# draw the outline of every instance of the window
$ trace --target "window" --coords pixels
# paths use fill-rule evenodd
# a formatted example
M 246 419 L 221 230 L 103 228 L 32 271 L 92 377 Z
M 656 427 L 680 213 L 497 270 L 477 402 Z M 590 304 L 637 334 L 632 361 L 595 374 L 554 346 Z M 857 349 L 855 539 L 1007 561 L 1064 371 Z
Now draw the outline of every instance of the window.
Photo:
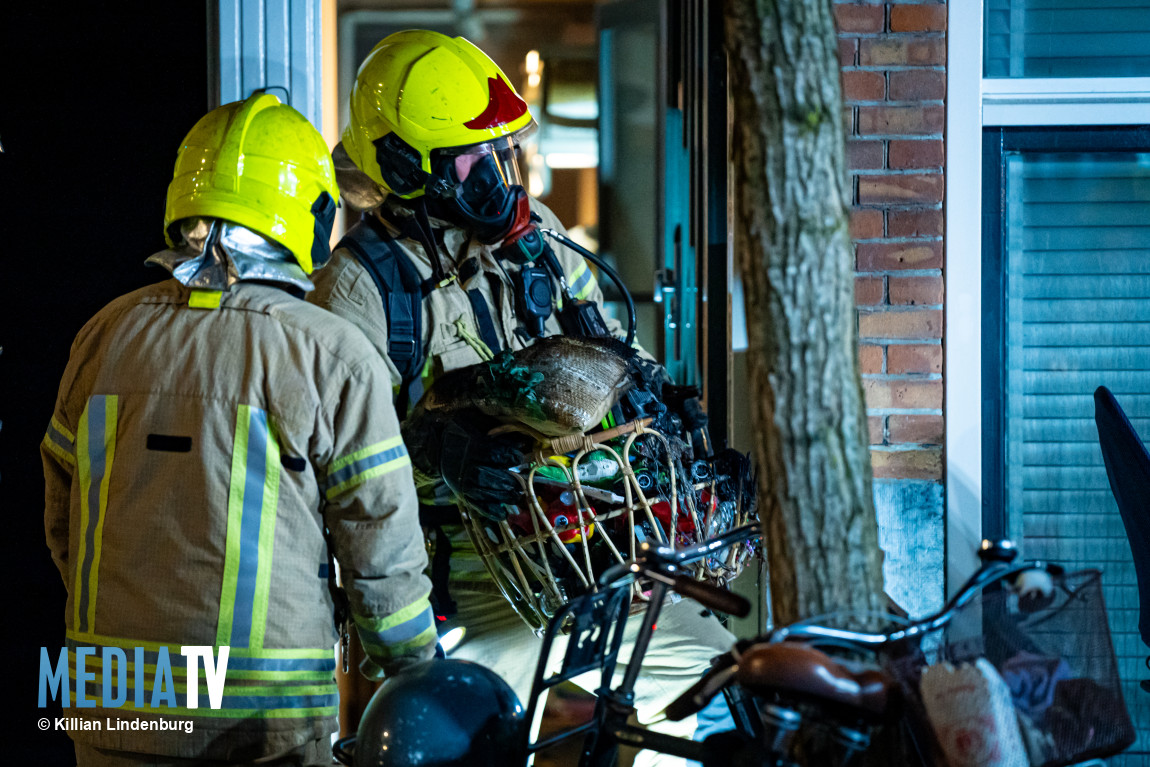
M 1150 48 L 1146 45 L 1150 32 L 1150 4 L 1137 0 L 985 0 L 985 73 L 987 77 L 1061 78 L 1066 77 L 1120 77 L 1146 74 L 1150 69 Z
M 1112 765 L 1150 765 L 1150 697 L 1138 688 L 1148 651 L 1137 636 L 1136 587 L 1126 538 L 1106 480 L 1093 421 L 1093 389 L 1109 385 L 1145 437 L 1150 437 L 1150 246 L 1150 116 L 1150 3 L 1145 0 L 952 0 L 948 4 L 946 362 L 948 582 L 952 589 L 972 566 L 967 549 L 979 536 L 1011 535 L 1028 555 L 1102 568 L 1114 642 L 1133 720 L 1141 727 L 1139 741 Z
M 1143 436 L 1150 435 L 1150 131 L 1134 128 L 1077 129 L 1073 128 L 1019 129 L 987 128 L 984 150 L 984 199 L 994 203 L 987 212 L 983 252 L 983 452 L 984 530 L 991 537 L 1005 535 L 1019 543 L 1025 556 L 1102 569 L 1105 595 L 1119 667 L 1133 721 L 1143 725 L 1141 743 L 1146 743 L 1150 707 L 1135 681 L 1145 676 L 1143 662 L 1149 652 L 1138 639 L 1138 588 L 1126 534 L 1111 492 L 1098 443 L 1092 393 L 1101 384 L 1111 389 Z M 1143 764 L 1142 757 L 1130 754 L 1116 764 Z

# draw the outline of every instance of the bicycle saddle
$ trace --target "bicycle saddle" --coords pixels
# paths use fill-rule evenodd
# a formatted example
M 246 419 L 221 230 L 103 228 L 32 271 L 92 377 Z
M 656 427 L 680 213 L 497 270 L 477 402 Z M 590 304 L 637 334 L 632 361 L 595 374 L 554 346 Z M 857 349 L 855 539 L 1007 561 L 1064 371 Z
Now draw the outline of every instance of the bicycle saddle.
M 755 694 L 777 693 L 849 707 L 869 715 L 880 716 L 886 709 L 890 682 L 886 675 L 876 670 L 853 672 L 823 652 L 808 645 L 792 642 L 754 644 L 740 656 L 736 679 L 742 687 Z

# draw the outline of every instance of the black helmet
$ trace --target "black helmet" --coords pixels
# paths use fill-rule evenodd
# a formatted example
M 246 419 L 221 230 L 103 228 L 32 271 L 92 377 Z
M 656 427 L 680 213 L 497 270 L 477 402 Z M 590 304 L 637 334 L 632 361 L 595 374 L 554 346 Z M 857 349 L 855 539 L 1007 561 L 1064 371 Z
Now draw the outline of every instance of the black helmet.
M 525 764 L 527 732 L 523 708 L 511 687 L 493 671 L 476 663 L 460 660 L 432 660 L 409 667 L 386 682 L 373 696 L 359 725 L 354 750 L 354 767 L 449 767 L 457 765 L 471 767 L 509 767 Z

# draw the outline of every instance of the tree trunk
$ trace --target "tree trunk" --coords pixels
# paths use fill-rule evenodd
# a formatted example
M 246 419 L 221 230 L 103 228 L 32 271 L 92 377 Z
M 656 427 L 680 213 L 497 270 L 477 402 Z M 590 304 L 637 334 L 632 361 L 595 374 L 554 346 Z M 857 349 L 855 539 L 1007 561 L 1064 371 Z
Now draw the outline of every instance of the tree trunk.
M 831 0 L 726 0 L 726 31 L 734 108 L 732 162 L 734 176 L 736 253 L 745 292 L 749 345 L 750 396 L 759 470 L 759 493 L 770 573 L 773 614 L 779 624 L 837 609 L 874 610 L 883 607 L 882 557 L 873 502 L 866 413 L 859 370 L 854 294 L 854 264 L 847 224 L 851 190 L 846 169 L 840 74 Z

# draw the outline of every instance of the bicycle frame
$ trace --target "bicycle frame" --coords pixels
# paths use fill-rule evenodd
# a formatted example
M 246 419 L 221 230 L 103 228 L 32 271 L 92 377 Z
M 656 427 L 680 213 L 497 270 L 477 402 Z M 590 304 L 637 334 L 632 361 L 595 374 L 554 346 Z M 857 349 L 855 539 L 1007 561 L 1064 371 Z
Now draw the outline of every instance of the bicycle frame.
M 533 722 L 542 693 L 563 682 L 599 668 L 601 673 L 594 715 L 589 721 L 527 746 L 532 754 L 574 737 L 585 736 L 580 767 L 610 767 L 615 764 L 619 744 L 654 750 L 694 761 L 702 761 L 708 753 L 703 743 L 655 732 L 627 723 L 634 710 L 634 687 L 662 607 L 671 587 L 725 612 L 737 613 L 750 606 L 740 597 L 679 575 L 678 566 L 715 553 L 732 545 L 761 534 L 757 523 L 737 528 L 697 546 L 673 552 L 643 544 L 644 559 L 615 565 L 598 577 L 599 590 L 570 601 L 552 618 L 546 630 L 525 721 Z M 638 577 L 651 578 L 652 587 L 639 632 L 619 686 L 611 688 L 631 601 L 632 585 Z M 568 620 L 573 622 L 559 673 L 547 675 L 553 645 Z
M 1062 576 L 1073 577 L 1057 564 L 1034 561 L 1015 561 L 1017 553 L 1010 541 L 985 542 L 979 554 L 983 564 L 938 612 L 886 632 L 855 631 L 809 622 L 782 627 L 757 640 L 741 642 L 709 672 L 667 708 L 670 719 L 679 719 L 700 708 L 716 694 L 733 690 L 744 695 L 763 696 L 751 709 L 765 713 L 790 713 L 796 720 L 790 724 L 780 717 L 769 723 L 767 715 L 759 722 L 766 730 L 753 733 L 765 763 L 784 764 L 789 747 L 771 748 L 781 735 L 797 731 L 800 719 L 811 718 L 834 727 L 836 743 L 841 735 L 857 734 L 859 746 L 850 753 L 840 753 L 836 759 L 857 758 L 868 746 L 867 730 L 882 718 L 889 724 L 896 723 L 909 738 L 922 764 L 932 764 L 937 750 L 925 719 L 926 710 L 898 713 L 871 703 L 858 709 L 855 729 L 849 723 L 856 715 L 847 698 L 827 689 L 828 685 L 789 671 L 779 674 L 772 663 L 804 663 L 802 656 L 782 647 L 788 643 L 808 646 L 829 645 L 879 658 L 886 673 L 893 673 L 908 706 L 914 707 L 918 681 L 906 675 L 898 661 L 909 661 L 911 666 L 929 661 L 918 650 L 924 637 L 948 627 L 962 610 L 982 594 L 1014 593 L 1016 599 L 1026 599 L 1029 605 L 1020 609 L 1022 614 L 1038 614 L 1052 606 L 1057 612 L 1067 608 L 1063 598 L 1079 604 L 1080 590 L 1067 588 Z M 1079 747 L 1081 751 L 1062 752 L 1062 758 L 1113 753 L 1122 747 L 1123 730 L 1115 724 L 1113 732 L 1103 730 L 1099 740 Z M 1113 679 L 1108 683 L 1103 663 L 1101 667 L 1079 672 L 1098 689 L 1114 689 Z M 838 678 L 837 661 L 824 654 L 816 666 L 818 678 Z M 1076 648 L 1068 644 L 1065 649 L 1052 648 L 1055 657 L 1075 657 Z M 1043 573 L 1050 578 L 1035 577 L 1022 586 L 1016 577 L 1025 572 Z M 1021 590 L 993 591 L 992 586 L 1014 580 Z M 957 662 L 967 662 L 968 656 L 961 656 Z M 920 740 L 920 729 L 929 742 Z M 1101 605 L 1100 598 L 1089 604 Z M 980 632 L 986 627 L 979 620 Z
M 702 709 L 719 692 L 744 700 L 744 706 L 732 706 L 738 730 L 705 743 L 658 733 L 627 723 L 634 710 L 634 686 L 669 588 L 697 598 L 702 604 L 734 614 L 749 604 L 737 596 L 678 574 L 678 565 L 705 556 L 758 534 L 757 525 L 747 525 L 688 549 L 673 551 L 643 545 L 643 558 L 611 567 L 597 579 L 597 589 L 567 603 L 547 625 L 523 728 L 533 721 L 543 693 L 562 682 L 598 670 L 600 675 L 594 714 L 590 720 L 532 744 L 527 732 L 515 740 L 530 755 L 577 736 L 584 738 L 579 767 L 614 767 L 620 743 L 714 765 L 716 756 L 729 763 L 733 751 L 742 764 L 794 766 L 789 755 L 792 739 L 809 715 L 832 726 L 835 764 L 843 764 L 863 753 L 869 744 L 869 728 L 886 716 L 885 704 L 854 702 L 842 695 L 839 681 L 832 695 L 823 681 L 813 684 L 800 674 L 778 673 L 754 662 L 789 640 L 812 646 L 828 643 L 887 656 L 892 644 L 903 642 L 916 645 L 923 636 L 943 628 L 984 589 L 1028 570 L 1062 577 L 1061 566 L 1035 561 L 1015 562 L 1016 553 L 1009 542 L 983 543 L 982 566 L 939 612 L 886 633 L 858 632 L 810 623 L 785 626 L 758 640 L 742 641 L 666 709 L 669 718 L 678 720 Z M 613 686 L 635 583 L 638 578 L 650 579 L 651 589 L 633 649 L 619 685 Z M 827 676 L 849 682 L 852 675 L 827 655 L 806 649 L 822 658 L 810 667 L 820 680 Z M 559 672 L 549 675 L 550 657 L 561 632 L 569 625 L 571 629 Z M 774 655 L 796 669 L 801 656 L 788 652 Z M 926 748 L 914 738 L 924 765 L 936 749 Z M 1025 589 L 1029 598 L 1047 593 L 1032 584 Z M 1045 610 L 1049 603 L 1031 603 L 1026 612 Z M 1078 590 L 1054 590 L 1052 581 L 1050 592 L 1077 597 Z M 1123 747 L 1116 739 L 1102 747 Z M 1090 756 L 1114 752 L 1095 750 Z

